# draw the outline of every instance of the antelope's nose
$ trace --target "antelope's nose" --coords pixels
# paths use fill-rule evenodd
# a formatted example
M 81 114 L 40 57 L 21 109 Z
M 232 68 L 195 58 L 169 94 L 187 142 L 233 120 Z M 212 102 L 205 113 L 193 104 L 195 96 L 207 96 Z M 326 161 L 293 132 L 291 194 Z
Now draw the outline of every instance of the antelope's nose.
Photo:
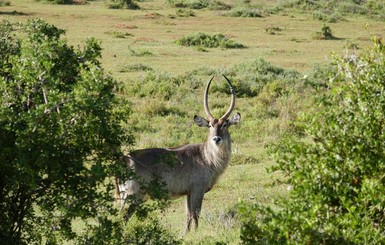
M 215 144 L 219 145 L 222 144 L 222 138 L 219 136 L 215 136 L 214 135 L 213 140 L 215 143 Z

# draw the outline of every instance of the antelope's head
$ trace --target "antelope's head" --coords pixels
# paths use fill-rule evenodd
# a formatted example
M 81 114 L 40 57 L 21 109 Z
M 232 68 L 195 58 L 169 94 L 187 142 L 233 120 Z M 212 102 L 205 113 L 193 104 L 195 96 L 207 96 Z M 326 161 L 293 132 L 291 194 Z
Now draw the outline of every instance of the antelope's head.
M 209 128 L 208 143 L 220 147 L 223 142 L 229 143 L 226 145 L 229 145 L 230 141 L 230 137 L 228 129 L 231 125 L 235 125 L 240 121 L 241 117 L 240 113 L 236 113 L 229 118 L 229 117 L 233 110 L 235 105 L 235 90 L 232 85 L 229 79 L 224 75 L 223 75 L 230 87 L 231 95 L 231 100 L 230 107 L 224 115 L 218 119 L 214 118 L 210 112 L 208 104 L 208 94 L 211 82 L 215 76 L 211 78 L 206 87 L 204 94 L 204 108 L 206 115 L 208 119 L 196 115 L 194 118 L 195 123 L 200 127 L 205 127 Z

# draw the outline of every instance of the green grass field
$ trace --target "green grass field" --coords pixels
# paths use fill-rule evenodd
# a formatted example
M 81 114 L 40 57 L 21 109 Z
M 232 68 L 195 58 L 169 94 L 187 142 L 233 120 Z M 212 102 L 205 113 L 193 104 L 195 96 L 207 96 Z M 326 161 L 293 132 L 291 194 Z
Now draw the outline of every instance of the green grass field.
M 248 64 L 261 57 L 275 66 L 298 71 L 303 76 L 312 70 L 315 65 L 328 63 L 332 53 L 343 55 L 349 45 L 353 44 L 361 50 L 371 45 L 370 36 L 375 35 L 382 36 L 385 31 L 384 23 L 362 17 L 346 17 L 346 20 L 335 23 L 327 23 L 336 39 L 332 40 L 317 40 L 313 38 L 314 33 L 319 32 L 325 23 L 314 19 L 309 15 L 287 11 L 267 15 L 262 18 L 241 18 L 224 16 L 221 10 L 193 10 L 195 16 L 185 17 L 178 16 L 177 10 L 161 0 L 139 2 L 140 10 L 116 9 L 108 9 L 106 1 L 94 1 L 81 5 L 57 5 L 29 0 L 12 0 L 10 6 L 0 7 L 0 19 L 23 22 L 31 18 L 42 18 L 48 22 L 66 30 L 66 37 L 73 46 L 81 45 L 85 38 L 94 37 L 100 41 L 103 49 L 102 56 L 102 65 L 113 77 L 125 83 L 126 87 L 120 96 L 128 96 L 132 104 L 133 113 L 129 123 L 135 127 L 136 145 L 131 148 L 153 147 L 170 147 L 182 144 L 205 141 L 206 131 L 195 126 L 192 119 L 195 114 L 203 115 L 203 84 L 211 77 L 207 74 L 225 72 L 243 64 Z M 184 240 L 186 244 L 214 244 L 220 242 L 231 244 L 239 244 L 239 222 L 233 214 L 239 200 L 251 201 L 271 205 L 274 199 L 285 195 L 288 188 L 284 185 L 273 185 L 278 175 L 265 172 L 267 167 L 273 164 L 265 149 L 265 145 L 279 139 L 281 133 L 287 129 L 289 120 L 308 105 L 301 101 L 312 95 L 299 86 L 288 98 L 274 99 L 266 88 L 257 96 L 249 96 L 237 99 L 236 111 L 242 113 L 242 123 L 231 129 L 233 141 L 234 160 L 212 191 L 205 195 L 199 229 L 187 235 Z M 140 86 L 150 70 L 168 77 L 189 77 L 193 73 L 191 80 L 169 96 L 163 97 L 158 94 L 150 96 L 141 96 L 132 91 L 134 86 Z M 198 48 L 181 46 L 175 43 L 179 38 L 195 33 L 222 34 L 247 47 L 242 49 Z M 185 199 L 181 198 L 173 201 L 165 213 L 160 214 L 163 223 L 180 237 L 184 236 L 185 214 Z M 211 95 L 210 104 L 215 115 L 223 113 L 230 101 L 230 97 L 218 91 Z M 257 1 L 253 3 L 275 5 L 277 1 Z

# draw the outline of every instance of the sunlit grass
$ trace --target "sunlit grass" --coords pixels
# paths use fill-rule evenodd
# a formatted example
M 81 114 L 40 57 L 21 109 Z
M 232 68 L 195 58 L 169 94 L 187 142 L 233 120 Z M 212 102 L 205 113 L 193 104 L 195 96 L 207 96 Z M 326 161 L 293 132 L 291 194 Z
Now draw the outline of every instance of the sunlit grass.
M 314 64 L 327 62 L 330 52 L 341 53 L 347 41 L 355 42 L 362 48 L 371 44 L 368 39 L 369 33 L 374 34 L 382 33 L 382 22 L 364 19 L 349 19 L 345 22 L 334 23 L 330 24 L 333 34 L 341 40 L 335 41 L 327 41 L 313 40 L 312 35 L 322 27 L 322 22 L 313 20 L 311 16 L 301 15 L 272 15 L 262 18 L 232 18 L 223 16 L 214 11 L 196 10 L 197 17 L 170 18 L 176 12 L 161 0 L 141 3 L 141 10 L 115 10 L 107 8 L 105 1 L 92 1 L 86 5 L 53 5 L 36 2 L 32 0 L 12 1 L 12 6 L 2 8 L 6 11 L 18 11 L 25 15 L 0 15 L 1 19 L 20 20 L 39 17 L 67 30 L 67 37 L 70 43 L 77 45 L 87 37 L 95 37 L 102 41 L 104 67 L 114 74 L 118 73 L 118 64 L 129 64 L 144 63 L 152 68 L 176 74 L 182 74 L 200 66 L 219 68 L 224 68 L 230 65 L 252 60 L 256 57 L 262 57 L 276 65 L 302 71 L 306 71 L 312 68 Z M 242 50 L 211 50 L 207 52 L 200 52 L 193 48 L 179 46 L 174 42 L 182 36 L 203 31 L 208 34 L 221 33 L 248 47 Z M 146 50 L 156 55 L 149 57 L 131 57 L 129 47 L 140 50 Z M 264 30 L 273 24 L 281 29 L 280 33 L 276 35 L 271 35 Z M 131 37 L 123 39 L 117 38 L 107 33 L 129 33 Z M 160 16 L 156 18 L 151 17 L 155 11 Z M 118 78 L 125 79 L 125 74 L 118 74 Z M 134 74 L 127 74 L 130 78 Z

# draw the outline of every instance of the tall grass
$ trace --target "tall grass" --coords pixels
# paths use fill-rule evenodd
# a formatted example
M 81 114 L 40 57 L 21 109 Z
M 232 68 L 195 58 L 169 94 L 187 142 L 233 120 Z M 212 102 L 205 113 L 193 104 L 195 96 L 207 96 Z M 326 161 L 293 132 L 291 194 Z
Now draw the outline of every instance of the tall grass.
M 354 1 L 324 0 L 314 1 L 292 0 L 287 0 L 282 2 L 283 9 L 287 9 L 289 8 L 297 10 L 301 10 L 307 12 L 313 13 L 314 17 L 318 19 L 327 21 L 331 22 L 335 22 L 343 19 L 342 16 L 359 15 L 364 15 L 374 19 L 385 20 L 385 1 L 383 0 Z

